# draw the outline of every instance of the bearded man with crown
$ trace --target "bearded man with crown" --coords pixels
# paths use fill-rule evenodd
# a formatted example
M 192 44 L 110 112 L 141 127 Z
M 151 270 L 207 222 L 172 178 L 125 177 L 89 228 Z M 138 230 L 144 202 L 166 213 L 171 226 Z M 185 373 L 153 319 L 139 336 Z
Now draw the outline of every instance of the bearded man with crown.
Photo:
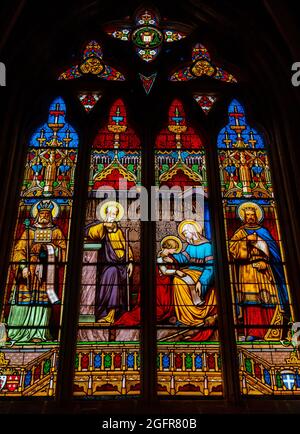
M 247 341 L 264 340 L 269 341 L 282 339 L 282 328 L 284 317 L 290 316 L 288 295 L 279 246 L 267 228 L 259 224 L 263 219 L 263 211 L 259 205 L 253 202 L 242 203 L 238 209 L 238 215 L 243 223 L 241 227 L 236 230 L 229 242 L 229 249 L 234 261 L 234 277 L 237 300 L 237 313 L 244 326 L 244 334 L 243 338 Z
M 8 338 L 13 342 L 38 342 L 50 340 L 49 322 L 51 313 L 51 304 L 60 304 L 57 294 L 58 278 L 57 274 L 58 270 L 57 263 L 65 260 L 66 252 L 66 240 L 60 228 L 53 223 L 59 212 L 59 208 L 56 202 L 49 200 L 42 200 L 31 207 L 31 215 L 34 220 L 32 225 L 27 218 L 24 223 L 25 229 L 15 245 L 12 256 L 14 281 L 10 299 L 10 311 L 7 322 L 8 330 Z

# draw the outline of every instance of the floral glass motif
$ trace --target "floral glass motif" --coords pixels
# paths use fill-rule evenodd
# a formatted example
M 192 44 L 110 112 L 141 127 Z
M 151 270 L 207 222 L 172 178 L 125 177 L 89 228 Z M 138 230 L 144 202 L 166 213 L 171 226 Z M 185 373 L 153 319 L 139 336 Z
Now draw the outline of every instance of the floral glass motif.
M 110 36 L 123 41 L 131 41 L 135 47 L 135 50 L 138 56 L 145 62 L 150 62 L 154 60 L 160 52 L 163 42 L 169 43 L 181 40 L 187 35 L 187 31 L 178 31 L 171 26 L 177 27 L 172 23 L 168 23 L 165 28 L 161 28 L 159 15 L 154 10 L 142 8 L 136 12 L 133 26 L 129 21 L 122 24 L 109 23 L 104 29 Z
M 247 123 L 244 107 L 237 100 L 233 100 L 228 107 L 229 123 L 220 131 L 217 142 L 228 254 L 233 308 L 239 358 L 241 390 L 244 395 L 283 395 L 300 394 L 298 378 L 300 366 L 300 360 L 292 343 L 290 326 L 294 319 L 294 314 L 286 272 L 285 258 L 277 212 L 277 206 L 273 191 L 271 174 L 268 155 L 263 136 Z
M 64 302 L 64 289 L 68 257 L 68 245 L 74 188 L 74 177 L 76 165 L 78 144 L 78 136 L 75 130 L 66 120 L 66 106 L 62 98 L 56 98 L 50 106 L 48 120 L 35 131 L 29 141 L 23 184 L 21 190 L 17 221 L 16 223 L 4 296 L 4 303 L 1 317 L 2 333 L 0 359 L 0 396 L 55 396 L 61 321 Z
M 119 99 L 112 104 L 107 123 L 97 133 L 91 151 L 88 199 L 86 215 L 85 238 L 82 274 L 82 284 L 74 391 L 75 396 L 86 396 L 101 397 L 105 396 L 138 395 L 140 391 L 140 319 L 133 323 L 128 320 L 140 297 L 140 219 L 132 214 L 141 182 L 141 161 L 140 140 L 128 123 L 126 111 L 123 101 Z M 116 195 L 110 196 L 114 191 Z
M 78 96 L 78 97 L 86 112 L 89 113 L 95 106 L 101 97 L 101 94 L 98 92 L 81 92 Z
M 162 202 L 156 225 L 156 247 L 157 255 L 156 288 L 157 300 L 156 313 L 157 317 L 158 373 L 158 394 L 180 396 L 220 396 L 223 392 L 222 371 L 217 319 L 217 306 L 214 279 L 214 267 L 209 208 L 209 200 L 206 169 L 206 153 L 204 143 L 188 122 L 181 101 L 175 99 L 170 107 L 168 124 L 157 137 L 155 156 L 155 174 L 156 184 L 160 189 L 162 200 L 172 193 L 174 197 L 169 208 L 164 208 L 163 203 L 168 203 L 168 199 Z M 197 194 L 197 189 L 201 190 L 201 195 Z
M 204 113 L 205 114 L 207 115 L 209 113 L 217 99 L 215 96 L 210 95 L 206 95 L 202 94 L 204 95 L 194 95 L 194 98 L 197 103 Z
M 103 52 L 100 44 L 96 41 L 92 40 L 86 46 L 83 52 L 82 61 L 78 64 L 73 66 L 64 72 L 59 75 L 58 80 L 70 80 L 79 78 L 84 76 L 89 77 L 95 77 L 100 78 L 105 80 L 120 81 L 124 81 L 125 79 L 124 75 L 103 61 Z
M 193 47 L 192 54 L 192 61 L 189 65 L 179 69 L 172 74 L 169 79 L 171 81 L 186 81 L 202 77 L 211 78 L 225 82 L 230 83 L 236 83 L 237 79 L 233 75 L 226 71 L 222 68 L 215 65 L 212 61 L 209 52 L 202 44 L 198 43 Z

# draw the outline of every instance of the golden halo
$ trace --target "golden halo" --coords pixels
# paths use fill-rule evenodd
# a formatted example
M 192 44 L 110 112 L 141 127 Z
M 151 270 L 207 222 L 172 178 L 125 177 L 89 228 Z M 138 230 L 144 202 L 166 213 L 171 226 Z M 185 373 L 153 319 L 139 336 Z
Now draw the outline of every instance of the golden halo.
M 53 209 L 51 211 L 52 217 L 55 218 L 58 216 L 59 212 L 59 207 L 57 203 L 53 201 L 48 201 L 53 205 Z M 37 206 L 42 202 L 47 200 L 41 200 L 33 205 L 31 209 L 31 214 L 33 218 L 37 218 L 36 217 L 38 213 L 38 209 Z
M 187 224 L 191 224 L 191 225 L 195 226 L 196 230 L 202 235 L 203 231 L 203 227 L 201 226 L 199 222 L 192 220 L 185 220 L 181 222 L 180 223 L 178 227 L 178 234 L 182 240 L 185 240 L 185 238 L 182 231 L 183 227 Z
M 124 207 L 119 203 L 115 201 L 109 201 L 102 204 L 100 210 L 100 216 L 103 221 L 105 221 L 106 220 L 107 208 L 113 206 L 117 208 L 118 210 L 118 215 L 115 220 L 115 221 L 119 221 L 123 218 L 124 214 Z
M 243 210 L 246 208 L 253 208 L 255 209 L 258 222 L 259 224 L 262 220 L 264 215 L 263 216 L 263 211 L 261 207 L 257 204 L 253 202 L 245 202 L 240 205 L 237 210 L 238 217 L 244 222 L 244 214 Z
M 179 247 L 175 250 L 175 253 L 177 253 L 181 252 L 182 248 L 182 243 L 180 239 L 178 237 L 174 236 L 167 236 L 163 238 L 160 243 L 162 248 L 163 243 L 169 240 L 173 240 L 177 242 Z

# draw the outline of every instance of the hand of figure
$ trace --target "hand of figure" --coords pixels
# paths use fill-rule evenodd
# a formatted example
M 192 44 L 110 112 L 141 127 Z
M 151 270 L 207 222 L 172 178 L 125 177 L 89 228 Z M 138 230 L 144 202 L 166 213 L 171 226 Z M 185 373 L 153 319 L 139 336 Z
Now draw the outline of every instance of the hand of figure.
M 105 222 L 104 221 L 103 226 L 109 228 L 113 227 L 114 223 L 112 222 Z
M 183 277 L 187 275 L 180 270 L 176 270 L 176 275 L 180 276 L 178 277 Z
M 30 273 L 29 269 L 26 267 L 22 270 L 22 276 L 25 280 L 26 279 L 29 277 Z
M 199 296 L 200 298 L 201 296 L 201 283 L 198 281 L 196 284 L 195 290 L 196 292 Z
M 254 231 L 254 233 L 247 236 L 247 240 L 252 242 L 256 242 L 257 240 L 257 235 Z
M 260 262 L 255 263 L 254 262 L 253 267 L 259 270 L 265 270 L 267 267 L 267 263 L 266 263 L 262 261 Z
M 129 277 L 131 277 L 131 276 L 133 272 L 133 263 L 129 263 L 127 267 L 127 272 Z
M 169 257 L 164 257 L 163 260 L 164 262 L 169 263 L 173 263 L 173 259 Z

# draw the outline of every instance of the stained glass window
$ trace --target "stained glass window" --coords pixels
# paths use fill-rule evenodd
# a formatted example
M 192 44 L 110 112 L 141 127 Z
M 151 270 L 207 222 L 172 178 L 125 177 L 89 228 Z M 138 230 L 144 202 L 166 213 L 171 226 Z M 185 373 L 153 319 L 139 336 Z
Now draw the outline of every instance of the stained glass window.
M 135 12 L 134 21 L 132 25 L 131 20 L 127 19 L 122 23 L 116 23 L 114 22 L 106 24 L 104 27 L 105 32 L 114 38 L 124 41 L 131 41 L 134 46 L 136 54 L 144 61 L 149 63 L 155 60 L 160 52 L 164 42 L 169 43 L 179 41 L 187 36 L 188 31 L 186 26 L 180 25 L 181 29 L 177 31 L 178 23 L 174 23 L 166 22 L 164 28 L 161 28 L 159 14 L 155 11 L 151 9 L 142 7 Z
M 276 199 L 274 195 L 269 159 L 264 137 L 247 123 L 244 106 L 234 99 L 228 107 L 229 122 L 218 135 L 218 152 L 229 263 L 234 320 L 239 359 L 241 392 L 246 395 L 288 395 L 300 393 L 298 378 L 300 363 L 289 337 L 291 323 L 295 320 L 286 271 L 286 263 L 278 219 Z
M 150 93 L 157 76 L 157 73 L 151 74 L 150 76 L 146 76 L 140 73 L 139 72 L 139 77 L 142 83 L 144 89 L 147 95 Z
M 227 398 L 231 387 L 229 374 L 235 375 L 234 360 L 224 349 L 228 345 L 238 353 L 239 396 L 291 396 L 300 394 L 300 363 L 291 328 L 296 319 L 287 272 L 287 263 L 278 215 L 279 207 L 274 192 L 269 156 L 273 146 L 267 147 L 265 137 L 248 123 L 244 106 L 235 99 L 228 106 L 228 122 L 217 135 L 217 147 L 209 149 L 207 137 L 216 133 L 211 123 L 218 121 L 216 109 L 222 100 L 221 89 L 224 83 L 234 92 L 238 77 L 212 57 L 205 46 L 194 41 L 190 57 L 183 65 L 166 65 L 174 59 L 171 42 L 183 40 L 191 31 L 190 27 L 161 18 L 156 11 L 142 7 L 123 22 L 110 23 L 102 28 L 112 38 L 131 43 L 138 57 L 126 76 L 107 62 L 100 43 L 93 39 L 85 43 L 81 55 L 58 75 L 58 87 L 68 86 L 70 99 L 73 90 L 84 137 L 95 127 L 95 136 L 85 142 L 89 166 L 78 160 L 78 134 L 68 120 L 65 101 L 59 96 L 51 103 L 47 121 L 33 132 L 28 141 L 23 181 L 19 192 L 17 214 L 5 283 L 1 292 L 0 345 L 0 397 L 61 396 L 63 387 L 57 389 L 57 378 L 69 378 L 70 398 L 149 398 L 145 392 L 150 368 L 156 373 L 155 386 L 148 395 L 162 397 Z M 75 370 L 68 372 L 58 369 L 61 353 L 65 348 L 64 334 L 71 319 L 66 311 L 66 288 L 70 289 L 70 274 L 77 265 L 80 276 L 79 316 L 73 322 L 77 342 L 70 342 Z M 84 226 L 81 234 L 85 241 L 79 246 L 74 264 L 69 264 L 71 221 L 81 213 L 73 206 L 77 163 L 83 182 L 85 170 L 89 171 Z M 160 90 L 166 90 L 166 98 L 188 81 L 186 103 L 190 97 L 189 114 L 199 116 L 198 124 L 192 123 L 181 100 L 174 99 L 161 125 L 153 125 L 155 103 L 160 104 Z M 156 197 L 156 221 L 141 223 L 142 151 L 145 182 L 155 179 Z M 142 366 L 143 349 L 155 333 L 154 366 Z M 153 280 L 155 288 L 155 323 L 143 328 L 148 316 L 146 302 L 153 293 Z M 150 267 L 154 275 L 143 286 L 147 245 L 156 257 Z M 113 93 L 116 98 L 94 125 L 97 101 L 108 101 Z M 144 116 L 128 115 L 125 103 L 119 96 L 127 95 Z M 227 319 L 236 341 L 220 341 Z M 214 182 L 213 166 L 219 171 L 220 185 L 215 195 L 211 188 Z M 142 142 L 130 121 L 140 120 Z M 122 43 L 106 37 L 107 47 L 121 47 Z M 110 81 L 100 88 L 98 79 Z M 74 306 L 77 288 L 70 296 Z M 165 51 L 167 62 L 158 63 Z M 222 239 L 223 229 L 225 246 L 214 241 Z M 207 117 L 206 122 L 195 101 Z M 225 310 L 220 311 L 217 299 Z
M 220 349 L 217 322 L 216 290 L 214 282 L 214 262 L 210 220 L 208 187 L 206 170 L 206 153 L 205 144 L 189 124 L 181 102 L 175 99 L 170 107 L 168 126 L 161 131 L 156 140 L 155 163 L 156 184 L 159 189 L 160 203 L 156 234 L 156 249 L 157 259 L 156 282 L 157 348 L 158 384 L 158 395 L 193 396 L 221 396 L 223 391 Z
M 104 63 L 103 58 L 103 53 L 101 45 L 96 41 L 93 40 L 88 42 L 83 52 L 82 58 L 80 63 L 75 65 L 68 69 L 64 72 L 59 75 L 58 80 L 73 80 L 82 77 L 95 77 L 111 81 L 124 81 L 125 79 L 124 75 L 108 64 Z
M 95 91 L 96 92 L 80 92 L 78 96 L 79 100 L 87 113 L 89 113 L 95 106 L 101 97 L 101 95 L 99 92 Z
M 212 95 L 201 94 L 197 94 L 193 96 L 195 100 L 199 106 L 202 110 L 204 114 L 208 115 L 210 111 L 214 105 L 217 99 L 216 97 Z
M 138 395 L 140 391 L 140 317 L 136 312 L 140 294 L 140 223 L 137 212 L 138 201 L 137 197 L 141 181 L 141 161 L 140 140 L 128 123 L 126 111 L 123 101 L 119 99 L 112 104 L 107 124 L 99 130 L 92 147 L 90 162 L 90 169 L 82 275 L 82 283 L 74 392 L 75 396 L 102 396 Z
M 226 71 L 222 68 L 217 66 L 212 62 L 211 57 L 206 47 L 199 43 L 198 43 L 193 47 L 192 54 L 192 62 L 187 66 L 178 69 L 170 76 L 169 80 L 172 81 L 183 81 L 183 82 L 199 78 L 211 78 L 222 81 L 228 83 L 236 83 L 237 79 L 230 73 Z
M 78 138 L 76 131 L 66 120 L 66 106 L 62 98 L 56 98 L 50 106 L 48 120 L 35 131 L 29 140 L 25 171 L 21 191 L 17 218 L 4 297 L 4 305 L 1 318 L 2 328 L 1 371 L 0 396 L 51 396 L 55 394 L 59 346 L 64 299 L 64 291 L 67 268 L 70 225 L 74 187 L 74 176 L 77 158 Z

